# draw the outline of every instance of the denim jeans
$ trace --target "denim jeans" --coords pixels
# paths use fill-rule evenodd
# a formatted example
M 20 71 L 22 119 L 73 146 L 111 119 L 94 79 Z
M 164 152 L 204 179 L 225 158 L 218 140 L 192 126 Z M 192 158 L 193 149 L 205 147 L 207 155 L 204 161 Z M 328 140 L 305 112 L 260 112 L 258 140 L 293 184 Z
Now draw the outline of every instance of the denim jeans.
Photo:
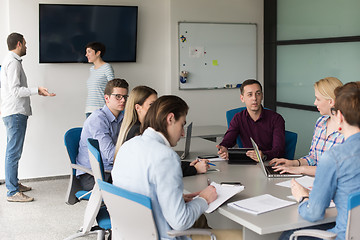
M 21 114 L 15 114 L 9 116 L 3 117 L 4 124 L 6 128 L 7 134 L 7 144 L 5 158 L 5 179 L 7 190 L 8 188 L 7 196 L 11 196 L 18 192 L 18 163 L 20 159 L 22 153 L 27 123 L 28 116 Z

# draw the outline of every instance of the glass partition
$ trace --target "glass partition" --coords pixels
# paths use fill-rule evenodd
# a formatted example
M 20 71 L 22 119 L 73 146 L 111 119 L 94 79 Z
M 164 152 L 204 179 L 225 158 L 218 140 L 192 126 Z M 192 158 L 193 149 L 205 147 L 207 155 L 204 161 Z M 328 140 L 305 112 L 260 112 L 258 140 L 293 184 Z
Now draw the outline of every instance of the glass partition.
M 316 120 L 321 116 L 318 112 L 314 112 L 289 108 L 277 107 L 277 112 L 282 115 L 285 120 L 285 129 L 291 131 L 298 133 L 297 147 L 296 145 L 295 159 L 297 159 L 308 154 L 309 152 Z
M 314 101 L 314 93 L 313 84 L 320 79 L 331 76 L 339 78 L 344 83 L 352 81 L 357 81 L 360 74 L 360 42 L 351 42 L 347 43 L 312 44 L 296 45 L 277 46 L 277 101 L 282 102 L 308 105 L 312 106 Z
M 360 20 L 360 13 L 359 15 L 360 4 L 360 0 L 289 0 L 277 0 L 277 40 L 283 40 L 302 39 L 323 38 L 349 36 L 353 36 L 360 35 L 360 30 L 359 26 Z

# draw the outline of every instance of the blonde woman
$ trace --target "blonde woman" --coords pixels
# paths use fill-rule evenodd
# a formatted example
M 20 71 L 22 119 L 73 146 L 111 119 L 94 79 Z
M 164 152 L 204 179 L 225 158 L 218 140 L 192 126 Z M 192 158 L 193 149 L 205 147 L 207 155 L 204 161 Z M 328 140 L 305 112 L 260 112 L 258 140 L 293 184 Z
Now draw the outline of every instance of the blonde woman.
M 145 86 L 136 86 L 131 92 L 128 98 L 125 108 L 124 118 L 122 124 L 119 134 L 116 147 L 115 153 L 115 157 L 121 145 L 126 141 L 137 135 L 139 135 L 140 131 L 140 127 L 148 110 L 151 105 L 157 98 L 157 92 L 153 89 L 149 87 Z
M 290 172 L 288 173 L 301 174 L 315 176 L 316 166 L 321 155 L 335 145 L 340 144 L 344 141 L 343 135 L 338 131 L 336 122 L 331 113 L 331 109 L 335 104 L 335 95 L 334 90 L 338 87 L 343 85 L 341 81 L 334 77 L 328 77 L 318 81 L 314 84 L 315 94 L 315 100 L 314 104 L 322 116 L 316 122 L 312 141 L 309 154 L 308 155 L 296 160 L 289 160 L 282 158 L 276 158 L 271 160 L 269 164 L 275 164 L 274 169 L 281 173 Z
M 118 151 L 122 144 L 128 140 L 140 134 L 140 127 L 144 120 L 146 114 L 148 110 L 152 104 L 157 98 L 157 92 L 153 89 L 149 87 L 145 86 L 136 86 L 131 92 L 127 101 L 125 108 L 125 113 L 124 117 L 118 138 L 115 153 L 115 159 Z M 183 173 L 183 176 L 188 176 L 195 175 L 198 173 L 206 173 L 209 167 L 207 163 L 208 161 L 204 159 L 199 161 L 195 160 L 192 162 L 185 161 L 181 161 L 181 165 Z

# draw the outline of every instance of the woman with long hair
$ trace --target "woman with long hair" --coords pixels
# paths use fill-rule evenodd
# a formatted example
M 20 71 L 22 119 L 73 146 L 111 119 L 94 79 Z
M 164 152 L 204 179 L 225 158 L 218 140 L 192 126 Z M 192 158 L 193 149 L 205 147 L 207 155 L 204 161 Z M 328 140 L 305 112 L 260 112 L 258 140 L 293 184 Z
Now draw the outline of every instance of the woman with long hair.
M 214 201 L 217 197 L 216 189 L 210 185 L 203 190 L 195 193 L 183 195 L 183 179 L 179 156 L 171 147 L 176 146 L 180 138 L 184 136 L 184 127 L 188 110 L 188 105 L 181 98 L 171 95 L 166 96 L 162 96 L 153 103 L 146 114 L 142 128 L 142 134 L 129 140 L 120 147 L 116 159 L 112 172 L 113 184 L 127 190 L 145 195 L 151 198 L 154 217 L 161 240 L 162 239 L 174 239 L 167 235 L 167 231 L 172 229 L 179 230 L 187 229 L 192 227 L 197 219 L 205 212 L 209 204 Z M 235 230 L 230 232 L 226 230 L 224 234 L 232 234 L 231 236 L 227 235 L 225 239 L 241 239 L 242 233 Z M 216 233 L 218 238 L 221 239 L 221 233 Z
M 312 141 L 309 154 L 308 155 L 296 160 L 289 160 L 282 158 L 276 158 L 270 161 L 269 164 L 275 164 L 274 169 L 282 173 L 289 172 L 289 173 L 309 175 L 314 176 L 319 159 L 321 155 L 335 145 L 340 144 L 344 141 L 343 135 L 338 130 L 336 126 L 336 120 L 332 117 L 331 110 L 335 103 L 335 95 L 334 90 L 338 87 L 343 85 L 341 81 L 334 77 L 328 77 L 318 81 L 314 84 L 315 96 L 315 100 L 314 104 L 322 116 L 316 122 Z

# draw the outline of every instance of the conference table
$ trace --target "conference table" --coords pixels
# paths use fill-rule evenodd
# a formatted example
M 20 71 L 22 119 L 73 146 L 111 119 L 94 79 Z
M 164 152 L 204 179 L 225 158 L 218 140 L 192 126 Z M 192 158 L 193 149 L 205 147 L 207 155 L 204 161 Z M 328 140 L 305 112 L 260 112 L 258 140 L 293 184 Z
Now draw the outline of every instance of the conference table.
M 291 179 L 289 178 L 267 178 L 262 171 L 259 165 L 238 165 L 228 164 L 226 160 L 221 162 L 214 162 L 217 167 L 210 167 L 220 171 L 212 171 L 205 174 L 200 174 L 183 178 L 184 188 L 187 192 L 195 192 L 205 188 L 207 185 L 207 179 L 219 183 L 224 181 L 235 182 L 240 182 L 246 187 L 243 191 L 237 194 L 217 209 L 218 213 L 227 218 L 241 225 L 243 230 L 243 240 L 249 239 L 253 240 L 262 239 L 278 239 L 281 233 L 286 230 L 333 222 L 336 220 L 336 208 L 327 208 L 324 219 L 315 223 L 309 222 L 305 220 L 299 215 L 297 210 L 298 204 L 293 205 L 258 215 L 254 215 L 249 213 L 243 212 L 227 206 L 227 203 L 261 195 L 268 194 L 286 200 L 292 200 L 287 197 L 291 195 L 290 188 L 278 186 L 275 184 L 284 181 Z M 216 143 L 199 138 L 192 138 L 190 153 L 186 159 L 189 161 L 196 159 L 197 155 L 210 154 L 214 154 L 217 152 Z M 184 141 L 182 138 L 175 149 L 183 149 Z

